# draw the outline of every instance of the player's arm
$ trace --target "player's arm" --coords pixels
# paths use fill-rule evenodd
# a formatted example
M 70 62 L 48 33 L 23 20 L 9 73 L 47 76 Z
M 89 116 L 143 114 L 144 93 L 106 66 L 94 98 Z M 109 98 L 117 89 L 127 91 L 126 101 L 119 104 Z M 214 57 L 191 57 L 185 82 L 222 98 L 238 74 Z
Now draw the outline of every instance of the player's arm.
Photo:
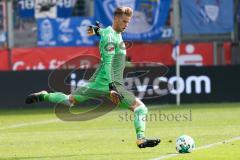
M 104 34 L 107 36 L 101 38 L 105 38 L 104 53 L 105 51 L 104 58 L 104 64 L 107 78 L 109 81 L 109 85 L 110 97 L 112 101 L 114 104 L 118 104 L 122 99 L 123 97 L 122 95 L 118 93 L 116 86 L 115 87 L 112 71 L 112 60 L 115 54 L 115 44 L 113 40 L 113 35 L 109 34 Z
M 115 47 L 113 39 L 113 35 L 109 34 L 105 34 L 104 36 L 106 36 L 101 38 L 104 38 L 104 52 L 103 57 L 105 70 L 107 78 L 110 84 L 111 83 L 115 80 L 113 80 L 112 65 L 112 61 L 115 54 Z

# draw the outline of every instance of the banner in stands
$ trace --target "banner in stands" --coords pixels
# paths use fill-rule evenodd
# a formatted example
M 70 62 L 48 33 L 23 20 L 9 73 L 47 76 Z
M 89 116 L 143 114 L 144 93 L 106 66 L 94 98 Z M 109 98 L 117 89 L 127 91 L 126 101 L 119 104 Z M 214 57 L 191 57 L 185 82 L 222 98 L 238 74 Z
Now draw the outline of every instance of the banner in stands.
M 74 18 L 58 19 L 38 19 L 37 23 L 38 27 L 38 43 L 37 41 L 38 46 L 45 46 L 43 47 L 50 46 L 90 46 L 94 45 L 96 37 L 97 36 L 88 36 L 86 31 L 89 25 L 91 25 L 93 21 L 93 19 L 88 17 L 72 17 Z
M 181 3 L 182 27 L 182 32 L 185 34 L 211 34 L 226 33 L 230 33 L 233 31 L 234 17 L 233 0 L 181 0 L 180 3 Z
M 220 102 L 240 102 L 240 96 L 239 92 L 240 88 L 238 84 L 240 80 L 240 76 L 236 76 L 236 74 L 240 73 L 240 66 L 229 66 L 207 67 L 198 67 L 186 66 L 181 68 L 181 75 L 179 79 L 175 76 L 175 67 L 168 68 L 159 66 L 157 67 L 152 67 L 128 68 L 124 71 L 126 76 L 129 73 L 141 71 L 141 72 L 146 71 L 147 74 L 139 77 L 137 76 L 125 78 L 125 85 L 128 90 L 132 90 L 136 96 L 146 102 L 153 103 L 175 103 L 176 92 L 181 92 L 181 103 Z M 52 92 L 57 91 L 63 92 L 68 94 L 78 86 L 81 86 L 88 81 L 94 70 L 90 70 L 89 72 L 85 72 L 85 70 L 56 70 L 54 71 L 33 71 L 11 72 L 1 72 L 0 77 L 0 85 L 1 107 L 27 107 L 24 103 L 25 97 L 30 93 L 39 91 L 44 89 Z M 174 86 L 170 91 L 160 85 L 163 83 L 168 83 Z M 179 89 L 176 89 L 176 82 L 179 81 Z M 41 103 L 41 106 L 45 104 L 50 105 L 47 103 Z
M 38 1 L 32 0 L 18 0 L 18 12 L 20 17 L 23 18 L 35 18 L 33 17 L 39 18 L 42 17 L 43 16 L 45 17 L 50 15 L 46 12 L 51 12 L 51 10 L 53 11 L 55 15 L 54 17 L 68 17 L 72 16 L 72 12 L 75 2 L 75 0 L 52 0 L 47 2 L 46 0 L 36 0 Z M 40 17 L 39 16 L 40 10 L 43 14 L 41 15 L 40 13 Z M 44 12 L 46 13 L 43 13 Z
M 168 18 L 171 2 L 171 0 L 146 1 L 142 0 L 137 0 L 139 1 L 133 0 L 132 1 L 126 0 L 103 0 L 105 1 L 99 0 L 95 0 L 95 19 L 99 21 L 106 27 L 112 24 L 114 9 L 118 6 L 128 6 L 134 9 L 133 16 L 131 21 L 126 31 L 123 35 L 124 40 L 147 41 L 154 41 L 163 38 L 170 38 L 172 35 L 172 29 L 168 28 L 164 28 L 165 25 Z

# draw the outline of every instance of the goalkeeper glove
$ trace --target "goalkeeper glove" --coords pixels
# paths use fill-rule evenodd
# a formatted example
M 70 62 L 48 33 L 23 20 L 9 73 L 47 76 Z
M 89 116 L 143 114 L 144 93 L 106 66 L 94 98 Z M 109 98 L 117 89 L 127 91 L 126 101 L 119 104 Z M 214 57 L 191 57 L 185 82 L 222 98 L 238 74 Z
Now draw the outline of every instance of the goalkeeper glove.
M 89 35 L 95 35 L 100 36 L 99 31 L 100 27 L 100 23 L 97 21 L 96 20 L 96 25 L 92 25 L 88 27 L 88 31 L 87 29 Z
M 109 84 L 109 91 L 115 91 L 116 96 L 118 97 L 120 101 L 124 98 L 117 90 L 116 86 L 115 86 L 114 82 L 110 83 Z

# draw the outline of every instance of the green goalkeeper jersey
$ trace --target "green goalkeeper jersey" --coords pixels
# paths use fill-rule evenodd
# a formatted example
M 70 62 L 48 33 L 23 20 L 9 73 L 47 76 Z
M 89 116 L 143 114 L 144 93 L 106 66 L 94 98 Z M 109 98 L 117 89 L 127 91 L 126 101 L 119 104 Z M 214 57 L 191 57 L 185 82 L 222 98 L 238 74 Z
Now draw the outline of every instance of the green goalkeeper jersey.
M 101 62 L 99 67 L 92 77 L 91 79 L 94 79 L 94 81 L 101 81 L 102 84 L 107 85 L 112 82 L 117 82 L 121 84 L 123 84 L 123 72 L 125 67 L 126 53 L 125 45 L 122 39 L 121 33 L 117 33 L 110 25 L 109 27 L 102 29 L 98 30 L 101 37 L 99 44 L 100 53 L 101 57 Z
M 135 97 L 133 93 L 126 90 L 124 86 L 123 79 L 123 74 L 125 66 L 126 56 L 126 50 L 125 45 L 122 39 L 121 33 L 116 33 L 110 25 L 109 27 L 102 29 L 98 31 L 101 37 L 99 44 L 99 47 L 101 56 L 101 60 L 100 64 L 98 68 L 90 79 L 88 84 L 84 87 L 80 87 L 71 94 L 76 95 L 82 95 L 79 101 L 80 103 L 81 98 L 96 97 L 100 95 L 105 95 L 109 98 L 109 83 L 114 82 L 118 92 L 124 97 L 119 104 L 120 107 L 127 108 L 133 104 L 135 100 Z

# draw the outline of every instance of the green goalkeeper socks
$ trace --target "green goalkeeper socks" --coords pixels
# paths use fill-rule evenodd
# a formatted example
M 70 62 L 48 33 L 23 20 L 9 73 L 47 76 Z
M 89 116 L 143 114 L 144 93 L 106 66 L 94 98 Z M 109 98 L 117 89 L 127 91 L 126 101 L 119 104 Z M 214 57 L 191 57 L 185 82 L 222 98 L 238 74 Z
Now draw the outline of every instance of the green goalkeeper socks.
M 51 93 L 43 94 L 43 99 L 44 101 L 48 101 L 54 103 L 60 103 L 64 102 L 69 101 L 69 100 L 68 96 L 60 92 L 54 92 L 56 93 Z
M 145 138 L 145 129 L 146 117 L 148 110 L 144 104 L 141 105 L 134 110 L 134 124 L 137 136 L 137 139 L 140 139 Z
M 54 103 L 62 103 L 70 106 L 72 105 L 69 100 L 69 96 L 60 92 L 56 92 L 54 93 L 49 93 L 43 94 L 41 95 L 41 99 L 43 99 L 43 101 L 46 101 Z M 86 101 L 88 98 L 88 97 L 80 95 L 74 95 L 74 98 L 78 103 Z

